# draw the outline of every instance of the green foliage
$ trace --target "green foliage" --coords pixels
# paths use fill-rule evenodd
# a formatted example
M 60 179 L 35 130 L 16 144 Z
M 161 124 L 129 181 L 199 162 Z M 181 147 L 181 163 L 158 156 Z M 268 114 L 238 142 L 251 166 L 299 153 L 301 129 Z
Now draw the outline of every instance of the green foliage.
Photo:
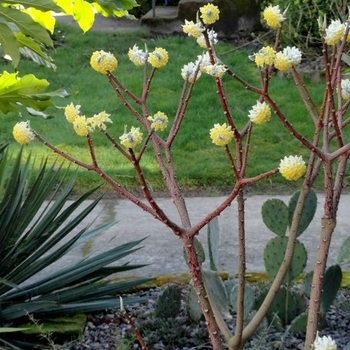
M 3 56 L 8 55 L 11 59 L 12 65 L 16 68 L 19 62 L 20 56 L 20 48 L 25 48 L 36 53 L 43 58 L 47 57 L 44 53 L 44 46 L 53 47 L 53 43 L 48 31 L 40 24 L 34 21 L 30 16 L 30 15 L 21 11 L 16 7 L 8 6 L 12 4 L 22 5 L 24 8 L 33 7 L 41 11 L 50 11 L 61 12 L 61 8 L 52 1 L 35 0 L 23 1 L 6 1 L 6 4 L 2 3 L 0 7 L 0 17 L 2 20 L 0 28 L 0 42 L 3 52 Z M 33 49 L 32 45 L 36 45 L 36 49 Z M 25 41 L 27 38 L 32 40 Z
M 284 329 L 289 323 L 306 310 L 307 305 L 305 296 L 301 292 L 294 289 L 291 289 L 285 286 L 281 286 L 274 298 L 274 300 L 271 305 L 267 314 L 267 318 L 269 323 L 273 323 L 276 327 L 280 329 Z M 268 288 L 265 288 L 260 294 L 256 301 L 256 307 L 260 306 L 264 299 L 268 291 Z
M 219 229 L 218 218 L 216 217 L 208 223 L 208 228 L 207 235 L 208 241 L 209 257 L 210 265 L 210 269 L 214 271 L 218 271 L 219 259 Z
M 338 291 L 341 286 L 342 276 L 342 271 L 340 265 L 335 265 L 328 267 L 325 273 L 324 280 L 321 305 L 320 313 L 325 315 L 335 298 Z
M 304 54 L 313 54 L 315 50 L 320 52 L 321 44 L 318 24 L 317 19 L 326 15 L 329 23 L 331 19 L 340 19 L 344 22 L 347 18 L 347 0 L 332 0 L 328 1 L 320 0 L 264 0 L 262 3 L 262 9 L 271 4 L 280 6 L 282 12 L 288 8 L 287 13 L 288 19 L 284 25 L 282 32 L 282 45 L 285 46 L 297 46 L 302 50 Z
M 66 97 L 69 95 L 64 89 L 53 92 L 43 92 L 50 84 L 44 79 L 39 79 L 30 74 L 26 75 L 19 79 L 17 73 L 10 73 L 4 72 L 0 77 L 0 108 L 5 114 L 11 111 L 16 112 L 19 108 L 18 104 L 27 106 L 27 111 L 35 115 L 35 111 L 41 111 L 53 105 L 52 97 Z
M 336 263 L 340 265 L 347 264 L 350 262 L 350 237 L 347 237 L 344 241 L 340 248 L 337 258 Z
M 85 205 L 87 199 L 94 193 L 96 189 L 91 190 L 75 200 L 68 202 L 73 190 L 74 177 L 65 185 L 67 174 L 63 174 L 59 167 L 47 167 L 46 160 L 41 163 L 39 174 L 34 179 L 32 187 L 28 188 L 28 180 L 31 176 L 31 158 L 24 160 L 20 151 L 18 156 L 12 161 L 6 152 L 0 163 L 0 224 L 1 228 L 0 243 L 0 320 L 2 327 L 21 327 L 29 315 L 40 323 L 52 318 L 94 311 L 119 306 L 119 299 L 117 295 L 147 280 L 143 279 L 109 283 L 105 278 L 113 274 L 134 269 L 141 266 L 125 264 L 110 267 L 108 265 L 138 250 L 137 246 L 141 241 L 135 241 L 109 249 L 107 252 L 86 257 L 59 270 L 55 269 L 40 276 L 36 275 L 67 255 L 71 250 L 112 226 L 112 222 L 89 230 L 89 225 L 82 226 L 84 219 L 88 217 L 99 202 L 100 196 Z M 13 336 L 7 332 L 0 335 L 0 344 L 11 344 L 22 348 L 29 345 L 21 341 L 16 332 Z M 133 298 L 124 298 L 125 303 L 134 302 Z M 75 228 L 77 233 L 71 234 Z M 25 328 L 30 327 L 26 323 Z
M 274 279 L 283 261 L 287 246 L 288 238 L 286 237 L 274 237 L 269 241 L 265 247 L 264 252 L 264 261 L 265 267 L 269 281 L 272 282 Z M 287 274 L 284 279 L 284 282 L 291 281 L 303 272 L 307 262 L 307 252 L 304 245 L 300 241 L 296 240 L 292 262 L 289 270 Z
M 181 307 L 181 301 L 182 293 L 181 288 L 177 285 L 171 285 L 166 288 L 158 298 L 156 304 L 156 308 L 155 313 L 156 317 L 163 318 L 163 319 L 174 318 L 180 313 Z
M 281 288 L 276 296 L 268 314 L 269 321 L 273 321 L 282 328 L 288 327 L 289 332 L 298 332 L 305 331 L 306 327 L 307 316 L 305 312 L 305 301 L 310 292 L 312 277 L 312 273 L 304 274 L 303 293 L 293 288 L 293 280 L 302 273 L 306 265 L 307 259 L 307 252 L 304 245 L 296 238 L 294 252 L 290 268 L 283 281 L 285 285 Z M 265 202 L 262 207 L 262 213 L 263 221 L 268 228 L 277 235 L 268 242 L 264 250 L 264 261 L 268 279 L 272 283 L 283 261 L 287 246 L 288 238 L 285 234 L 287 230 L 291 227 L 300 191 L 296 191 L 292 196 L 289 202 L 288 206 L 282 201 L 278 199 L 270 199 Z M 322 295 L 321 311 L 322 319 L 325 320 L 325 313 L 332 303 L 341 284 L 342 274 L 341 269 L 338 264 L 327 269 L 323 284 L 324 291 Z M 314 191 L 310 190 L 306 198 L 304 205 L 300 214 L 300 220 L 297 233 L 298 236 L 305 231 L 313 219 L 317 206 L 317 198 Z M 257 299 L 256 308 L 260 305 L 267 293 L 267 289 L 263 289 L 262 293 Z M 324 323 L 319 325 L 324 326 Z M 276 314 L 278 317 L 274 318 Z
M 245 286 L 244 301 L 244 318 L 247 319 L 252 311 L 255 303 L 255 294 L 251 286 L 247 285 Z M 227 288 L 227 290 L 229 294 L 231 310 L 234 312 L 237 312 L 237 299 L 238 285 L 234 284 L 231 288 Z M 225 283 L 226 286 L 228 287 L 229 285 Z
M 315 192 L 312 190 L 310 190 L 305 200 L 305 204 L 301 213 L 300 218 L 298 229 L 298 236 L 305 231 L 313 219 L 317 208 L 317 198 Z M 289 213 L 288 217 L 289 221 L 289 226 L 293 225 L 292 224 L 294 212 L 295 210 L 300 193 L 300 190 L 297 190 L 292 196 L 289 203 Z
M 119 0 L 117 4 L 112 1 L 80 1 L 74 2 L 66 0 L 31 0 L 19 1 L 9 0 L 0 4 L 0 52 L 4 61 L 8 60 L 11 64 L 13 69 L 17 70 L 21 55 L 49 68 L 57 69 L 48 51 L 54 47 L 50 31 L 53 35 L 55 24 L 53 13 L 64 13 L 72 15 L 82 29 L 86 32 L 93 25 L 95 12 L 99 12 L 106 16 L 116 15 L 123 16 L 127 14 L 127 10 L 133 8 L 136 4 L 135 0 Z M 48 115 L 37 111 L 41 111 L 54 104 L 51 99 L 55 97 L 64 97 L 69 96 L 64 89 L 43 93 L 49 84 L 46 80 L 37 78 L 31 74 L 21 77 L 17 71 L 14 75 L 4 71 L 0 75 L 0 110 L 4 113 L 11 111 L 17 111 L 25 108 L 27 113 L 48 117 Z M 22 93 L 23 85 L 25 85 L 26 91 Z
M 261 210 L 262 214 L 263 221 L 268 228 L 273 232 L 278 235 L 282 237 L 286 234 L 288 223 L 288 208 L 282 200 L 278 199 L 268 199 L 263 205 Z
M 229 318 L 230 316 L 230 312 L 236 312 L 237 294 L 238 286 L 234 280 L 230 279 L 223 281 L 217 269 L 219 262 L 219 252 L 218 248 L 219 244 L 219 230 L 218 219 L 217 217 L 210 221 L 207 227 L 207 231 L 209 258 L 209 269 L 203 269 L 203 278 L 206 291 L 212 303 L 214 303 L 217 309 L 224 317 Z M 202 318 L 202 311 L 198 302 L 198 297 L 193 287 L 191 285 L 187 300 L 187 308 L 190 319 L 197 322 Z M 248 284 L 245 286 L 244 305 L 244 317 L 247 319 L 250 315 L 254 306 L 255 294 Z M 197 242 L 197 248 L 200 252 L 202 257 L 205 253 L 204 249 L 199 240 Z M 201 264 L 203 263 L 205 259 L 201 259 Z
M 270 229 L 279 236 L 271 239 L 267 244 L 264 250 L 264 259 L 265 267 L 269 280 L 272 282 L 276 275 L 283 260 L 287 245 L 288 239 L 285 235 L 288 227 L 292 225 L 292 221 L 299 196 L 299 190 L 292 195 L 287 208 L 285 203 L 278 199 L 271 199 L 266 201 L 262 207 L 262 215 L 263 221 L 269 229 Z M 303 272 L 307 262 L 307 253 L 305 247 L 300 241 L 296 240 L 295 244 L 294 253 L 290 269 L 286 276 L 284 281 L 290 281 L 294 279 Z M 317 198 L 313 190 L 310 190 L 308 194 L 300 215 L 300 222 L 298 228 L 298 235 L 305 231 L 313 219 L 317 205 Z

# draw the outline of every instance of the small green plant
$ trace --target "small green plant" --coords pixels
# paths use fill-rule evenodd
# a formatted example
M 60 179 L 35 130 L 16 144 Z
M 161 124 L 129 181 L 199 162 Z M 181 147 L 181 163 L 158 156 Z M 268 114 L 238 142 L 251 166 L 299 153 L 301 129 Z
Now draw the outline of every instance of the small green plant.
M 283 284 L 276 295 L 267 315 L 269 322 L 274 322 L 275 326 L 284 329 L 290 324 L 287 330 L 295 332 L 305 331 L 307 314 L 305 312 L 307 305 L 307 298 L 310 293 L 312 274 L 305 274 L 303 288 L 297 288 L 293 280 L 303 273 L 307 262 L 307 252 L 304 244 L 296 238 L 291 265 L 283 281 Z M 299 195 L 299 190 L 292 195 L 288 207 L 281 199 L 269 199 L 263 205 L 261 210 L 263 221 L 270 230 L 277 235 L 268 242 L 264 250 L 264 261 L 268 279 L 272 283 L 284 258 L 287 247 L 287 241 L 286 232 L 291 229 L 296 206 Z M 325 275 L 320 314 L 321 315 L 319 325 L 321 328 L 325 326 L 325 315 L 330 306 L 333 302 L 341 283 L 342 273 L 339 265 L 335 265 L 328 268 Z M 317 197 L 314 191 L 310 190 L 307 196 L 303 207 L 300 213 L 300 220 L 297 229 L 297 236 L 301 235 L 308 227 L 313 219 L 317 206 Z M 266 296 L 269 286 L 265 287 L 257 299 L 255 307 L 259 306 Z
M 155 313 L 156 317 L 163 318 L 163 319 L 174 318 L 180 313 L 181 309 L 181 305 L 182 291 L 180 286 L 176 285 L 169 285 L 162 293 L 157 300 Z

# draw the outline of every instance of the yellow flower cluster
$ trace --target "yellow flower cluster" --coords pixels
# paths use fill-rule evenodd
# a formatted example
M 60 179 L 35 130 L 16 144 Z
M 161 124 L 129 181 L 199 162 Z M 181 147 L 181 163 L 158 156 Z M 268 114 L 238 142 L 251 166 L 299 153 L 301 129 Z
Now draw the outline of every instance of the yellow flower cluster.
M 76 117 L 72 124 L 75 132 L 78 136 L 87 136 L 89 133 L 90 128 L 89 127 L 87 119 L 85 116 L 80 116 L 80 115 Z
M 316 350 L 337 350 L 337 345 L 335 341 L 329 336 L 324 336 L 320 337 L 318 331 L 313 345 L 313 349 Z
M 126 132 L 121 136 L 119 138 L 122 145 L 127 148 L 133 148 L 139 144 L 140 142 L 141 144 L 143 134 L 141 133 L 139 128 L 131 127 L 131 128 L 130 132 L 126 133 Z
M 80 114 L 80 110 L 81 106 L 79 105 L 75 106 L 74 107 L 73 102 L 65 107 L 64 113 L 68 122 L 71 123 L 73 123 L 77 116 L 78 117 Z
M 193 21 L 189 21 L 185 19 L 185 23 L 186 24 L 182 25 L 183 29 L 183 32 L 189 36 L 194 36 L 192 37 L 198 38 L 202 33 L 205 30 L 202 25 L 201 22 L 198 22 L 194 23 Z
M 269 27 L 275 29 L 280 27 L 282 22 L 286 19 L 285 18 L 283 14 L 282 14 L 278 5 L 274 6 L 271 5 L 264 9 L 263 13 L 263 17 Z
M 340 41 L 341 41 L 344 35 L 345 31 L 345 25 L 339 20 L 332 20 L 330 24 L 326 29 L 325 42 L 329 45 L 335 45 Z
M 108 114 L 104 111 L 94 115 L 93 117 L 87 119 L 88 122 L 91 128 L 93 129 L 97 128 L 102 130 L 106 130 L 106 127 L 105 123 L 107 122 L 112 123 L 112 120 L 108 117 L 110 117 L 110 114 Z
M 181 70 L 181 75 L 184 80 L 190 82 L 190 83 L 194 83 L 197 79 L 198 80 L 201 75 L 201 71 L 199 69 L 199 63 L 197 60 L 195 63 L 191 62 L 187 64 L 185 64 Z
M 248 116 L 253 123 L 260 125 L 264 124 L 270 120 L 271 114 L 271 110 L 269 106 L 265 101 L 261 103 L 262 102 L 257 101 L 256 105 L 252 107 L 252 108 L 249 112 Z
M 94 115 L 93 117 L 87 118 L 81 114 L 80 110 L 81 106 L 80 105 L 74 106 L 72 102 L 71 104 L 67 105 L 65 109 L 64 113 L 68 122 L 72 124 L 75 131 L 77 135 L 82 136 L 87 136 L 89 132 L 95 130 L 93 129 L 98 128 L 102 130 L 106 130 L 106 126 L 105 123 L 108 122 L 112 123 L 110 118 L 110 114 L 108 114 L 104 111 Z
M 274 65 L 277 70 L 284 71 L 288 71 L 291 67 L 296 66 L 301 63 L 302 55 L 299 49 L 295 47 L 289 47 L 289 46 L 285 48 L 281 51 L 276 53 L 274 49 L 270 46 L 266 46 L 261 49 L 250 58 L 255 61 L 258 67 L 264 68 L 265 66 L 269 66 Z
M 275 57 L 275 63 L 274 61 L 275 68 L 281 71 L 287 71 L 293 66 L 297 66 L 301 61 L 302 55 L 299 49 L 295 47 L 289 47 L 289 46 L 285 48 L 284 47 L 283 51 L 277 53 Z
M 216 64 L 212 64 L 202 65 L 201 70 L 202 72 L 210 75 L 217 78 L 221 78 L 227 70 L 227 68 L 221 63 L 219 62 L 214 63 Z
M 28 121 L 22 121 L 24 122 L 19 122 L 14 126 L 13 131 L 13 136 L 14 138 L 19 144 L 24 145 L 28 144 L 35 139 L 35 135 L 30 126 L 30 122 Z
M 343 99 L 349 99 L 350 97 L 350 80 L 348 79 L 342 79 L 341 82 L 341 95 Z
M 101 50 L 102 51 L 97 51 L 93 52 L 93 53 L 90 60 L 90 64 L 93 69 L 98 72 L 105 74 L 109 71 L 109 72 L 113 72 L 117 67 L 118 66 L 118 62 L 114 55 L 108 52 Z
M 207 5 L 200 7 L 199 12 L 200 10 L 201 16 L 200 16 L 202 19 L 204 24 L 209 25 L 215 23 L 219 18 L 219 14 L 220 12 L 217 6 L 214 5 L 209 3 Z
M 306 170 L 306 166 L 301 156 L 288 156 L 290 157 L 285 156 L 280 162 L 279 169 L 279 171 L 284 178 L 288 180 L 292 180 L 296 181 L 297 180 L 303 176 Z
M 128 52 L 128 56 L 131 62 L 133 63 L 137 66 L 143 66 L 145 63 L 147 59 L 147 52 L 144 51 L 138 48 L 139 47 L 135 44 L 132 49 L 131 47 Z
M 158 112 L 153 115 L 154 116 L 150 116 L 147 118 L 150 122 L 151 120 L 151 127 L 156 131 L 163 131 L 167 127 L 168 119 L 167 115 L 165 113 L 158 111 Z
M 264 68 L 266 66 L 271 66 L 274 62 L 275 57 L 276 53 L 274 49 L 273 48 L 269 46 L 265 46 L 257 52 L 254 56 L 254 60 L 258 67 Z
M 210 131 L 210 138 L 212 139 L 212 143 L 213 143 L 218 146 L 225 146 L 232 140 L 233 136 L 233 132 L 230 126 L 225 123 L 221 125 L 219 124 L 214 124 L 214 126 Z
M 217 34 L 212 28 L 211 30 L 207 32 L 210 45 L 214 45 L 217 44 L 218 40 L 217 38 Z M 204 34 L 201 34 L 197 39 L 197 44 L 202 48 L 206 49 L 207 47 L 207 45 L 205 39 Z
M 282 72 L 287 71 L 292 67 L 292 63 L 289 60 L 287 55 L 282 52 L 278 52 L 277 54 L 276 52 L 275 63 L 274 61 L 275 68 Z
M 168 60 L 168 53 L 165 49 L 157 47 L 156 47 L 154 51 L 149 54 L 148 58 L 148 62 L 155 68 L 160 68 L 164 67 L 167 64 Z

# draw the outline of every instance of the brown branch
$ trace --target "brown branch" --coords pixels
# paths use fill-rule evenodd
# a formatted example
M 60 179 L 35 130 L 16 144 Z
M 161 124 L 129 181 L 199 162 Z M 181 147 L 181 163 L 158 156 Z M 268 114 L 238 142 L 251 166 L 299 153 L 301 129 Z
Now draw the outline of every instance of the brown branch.
M 194 240 L 194 236 L 184 235 L 182 238 L 192 278 L 192 282 L 198 298 L 205 320 L 211 342 L 214 350 L 223 350 L 222 344 L 219 331 L 212 308 L 211 307 L 207 293 L 204 284 L 203 278 L 202 271 L 198 257 L 195 247 Z
M 299 95 L 305 106 L 307 110 L 315 125 L 317 125 L 318 121 L 318 116 L 320 111 L 318 109 L 307 88 L 301 78 L 298 72 L 294 66 L 292 68 L 292 74 L 294 81 L 299 93 Z
M 124 105 L 136 118 L 142 125 L 145 125 L 145 123 L 142 117 L 139 113 L 126 99 L 122 93 L 118 84 L 115 82 L 114 77 L 111 73 L 107 72 L 107 77 L 110 83 L 117 95 L 117 96 Z M 139 98 L 138 101 L 141 101 Z M 142 103 L 140 102 L 139 102 L 137 103 Z
M 238 231 L 239 235 L 238 240 L 239 257 L 238 266 L 238 283 L 237 300 L 236 327 L 234 340 L 230 340 L 229 343 L 238 348 L 242 345 L 242 338 L 244 326 L 244 307 L 245 285 L 246 261 L 246 252 L 245 229 L 245 201 L 242 190 L 240 190 L 237 198 L 238 206 Z
M 117 149 L 121 154 L 129 160 L 131 161 L 131 157 L 130 156 L 116 140 L 105 130 L 101 129 L 100 130 L 106 137 L 111 143 L 113 147 Z
M 264 96 L 264 97 L 281 121 L 282 123 L 291 134 L 303 145 L 312 152 L 316 153 L 318 157 L 324 160 L 326 159 L 326 157 L 322 150 L 317 147 L 314 145 L 307 139 L 295 129 L 285 116 L 281 111 L 277 105 L 271 98 L 269 95 Z
M 115 89 L 117 88 L 121 90 L 135 102 L 138 104 L 141 104 L 141 99 L 140 99 L 124 86 L 110 71 L 107 71 L 107 77 L 110 83 Z

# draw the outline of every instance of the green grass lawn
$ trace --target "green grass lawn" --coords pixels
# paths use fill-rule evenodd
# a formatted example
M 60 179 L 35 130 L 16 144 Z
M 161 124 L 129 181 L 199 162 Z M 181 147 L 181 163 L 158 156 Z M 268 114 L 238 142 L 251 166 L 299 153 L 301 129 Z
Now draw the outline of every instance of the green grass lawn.
M 123 133 L 124 125 L 137 126 L 136 122 L 116 96 L 105 76 L 97 73 L 90 68 L 89 60 L 92 52 L 100 49 L 113 52 L 118 59 L 119 65 L 115 74 L 129 89 L 137 94 L 141 91 L 143 69 L 135 66 L 128 60 L 127 53 L 129 48 L 136 44 L 142 49 L 146 43 L 150 51 L 155 47 L 164 47 L 169 53 L 169 62 L 167 66 L 157 71 L 151 88 L 148 104 L 150 112 L 164 111 L 172 119 L 175 113 L 183 82 L 180 72 L 183 65 L 194 60 L 202 51 L 191 37 L 178 36 L 153 38 L 143 31 L 126 33 L 90 32 L 83 34 L 77 29 L 60 24 L 56 40 L 56 49 L 51 53 L 59 68 L 55 71 L 38 66 L 28 61 L 22 62 L 19 68 L 21 74 L 33 73 L 40 78 L 48 78 L 52 89 L 64 88 L 73 94 L 65 100 L 56 100 L 57 105 L 64 106 L 69 103 L 80 104 L 85 115 L 90 116 L 103 110 L 112 115 L 113 123 L 107 130 L 117 138 Z M 211 77 L 202 75 L 195 87 L 184 122 L 173 148 L 173 154 L 181 186 L 186 189 L 219 189 L 232 187 L 233 179 L 224 149 L 212 144 L 208 134 L 214 123 L 221 123 L 225 121 L 216 92 L 215 84 Z M 268 124 L 261 126 L 254 126 L 250 148 L 248 176 L 253 176 L 261 172 L 277 167 L 281 158 L 291 154 L 301 154 L 307 156 L 307 152 L 282 127 L 277 117 L 273 116 Z M 48 119 L 23 115 L 24 120 L 30 119 L 32 127 L 49 141 L 65 151 L 84 160 L 89 160 L 85 138 L 76 136 L 71 127 L 66 121 L 62 110 L 50 109 L 54 118 Z M 271 94 L 296 128 L 307 137 L 312 137 L 313 127 L 304 107 L 299 101 L 298 94 L 290 77 L 275 76 L 271 84 Z M 132 168 L 122 156 L 113 151 L 102 135 L 94 133 L 94 142 L 99 160 L 106 170 L 129 188 L 137 186 Z M 258 73 L 254 63 L 248 59 L 249 50 L 237 50 L 232 43 L 218 43 L 217 51 L 222 60 L 234 71 L 253 84 L 258 84 Z M 230 77 L 226 76 L 224 80 L 230 107 L 237 125 L 241 127 L 247 122 L 249 109 L 256 103 L 257 96 L 249 93 Z M 149 182 L 155 190 L 162 190 L 162 179 L 151 150 L 147 150 L 143 162 L 144 171 Z M 252 191 L 280 191 L 291 186 L 279 174 L 254 187 Z M 13 149 L 19 148 L 12 139 L 12 126 L 21 119 L 16 114 L 3 116 L 1 140 L 10 142 Z M 77 182 L 78 190 L 86 189 L 101 181 L 98 177 L 85 171 L 79 171 Z M 27 152 L 31 152 L 39 159 L 43 156 L 48 156 L 51 162 L 56 159 L 56 155 L 36 141 L 25 148 Z M 324 84 L 308 82 L 313 96 L 319 103 L 322 98 Z

